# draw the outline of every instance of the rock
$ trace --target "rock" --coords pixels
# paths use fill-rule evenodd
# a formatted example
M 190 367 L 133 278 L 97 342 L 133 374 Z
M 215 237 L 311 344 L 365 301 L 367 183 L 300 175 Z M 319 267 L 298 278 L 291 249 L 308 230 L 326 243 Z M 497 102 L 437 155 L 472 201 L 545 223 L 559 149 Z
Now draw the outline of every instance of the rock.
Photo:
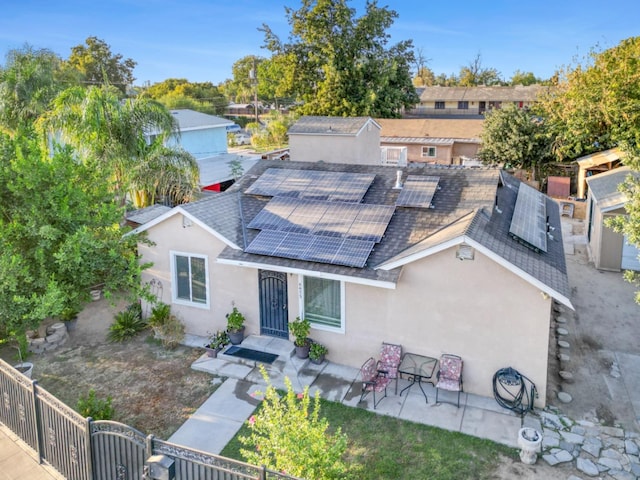
M 610 476 L 611 476 L 616 480 L 636 480 L 636 476 L 630 473 L 631 472 L 621 471 L 614 471 L 612 470 L 608 472 Z
M 554 466 L 560 463 L 556 456 L 552 454 L 545 454 L 541 457 L 551 466 Z
M 574 475 L 570 475 L 567 480 L 582 480 L 581 478 Z
M 575 433 L 563 431 L 559 431 L 562 438 L 568 442 L 579 445 L 583 444 L 585 439 L 584 436 Z
M 540 412 L 541 419 L 543 426 L 555 429 L 555 430 L 562 429 L 563 427 L 559 416 L 552 413 L 546 412 L 542 411 L 544 412 Z
M 560 451 L 554 454 L 559 463 L 563 463 L 568 462 L 573 460 L 573 455 L 569 452 L 565 450 L 560 450 Z
M 565 392 L 558 392 L 557 396 L 559 400 L 563 403 L 570 403 L 573 399 L 571 395 L 569 393 Z
M 556 322 L 559 324 L 566 324 L 567 322 L 567 318 L 564 316 L 559 316 L 556 318 Z
M 627 455 L 638 455 L 640 452 L 638 448 L 638 444 L 632 440 L 625 440 L 624 443 L 624 450 Z
M 567 354 L 559 353 L 557 356 L 558 359 L 562 362 L 569 362 L 570 360 L 570 356 Z
M 560 438 L 560 434 L 556 430 L 548 428 L 544 428 L 546 429 L 543 429 L 543 434 L 546 438 L 547 437 L 558 439 Z
M 604 457 L 600 457 L 597 463 L 606 467 L 609 469 L 614 470 L 622 470 L 622 466 L 618 460 L 612 458 Z
M 616 450 L 609 448 L 607 448 L 601 452 L 601 457 L 609 458 L 614 459 L 618 461 L 621 461 L 624 456 L 623 454 Z
M 559 326 L 556 330 L 556 333 L 561 336 L 565 336 L 569 334 L 568 330 L 564 328 L 560 327 Z
M 614 437 L 624 438 L 624 430 L 621 428 L 617 427 L 601 426 L 600 428 L 601 432 L 607 435 Z
M 551 437 L 547 435 L 543 436 L 542 445 L 543 450 L 545 450 L 549 448 L 557 447 L 561 444 L 558 438 Z
M 576 464 L 576 468 L 587 475 L 593 477 L 598 475 L 599 471 L 596 465 L 591 460 L 580 457 L 578 457 Z
M 559 371 L 559 375 L 562 380 L 567 383 L 573 383 L 574 381 L 573 374 L 570 372 L 562 370 L 563 371 Z
M 631 462 L 630 466 L 630 470 L 635 476 L 640 477 L 640 463 L 637 463 Z
M 570 348 L 570 343 L 567 341 L 563 340 L 559 340 L 557 343 L 560 348 L 566 348 L 566 349 Z
M 524 427 L 532 428 L 540 432 L 543 431 L 541 420 L 535 416 L 530 414 L 528 414 L 524 417 L 522 425 Z
M 64 334 L 60 332 L 56 332 L 46 337 L 46 342 L 50 344 L 55 344 L 59 343 L 62 339 L 64 335 Z
M 582 436 L 586 435 L 586 430 L 584 427 L 577 425 L 575 425 L 571 427 L 571 432 Z
M 592 422 L 587 420 L 581 420 L 577 421 L 578 424 L 584 427 L 593 427 L 596 425 Z
M 596 458 L 600 456 L 600 452 L 602 447 L 602 443 L 599 439 L 593 438 L 587 438 L 583 444 L 582 443 L 581 449 Z

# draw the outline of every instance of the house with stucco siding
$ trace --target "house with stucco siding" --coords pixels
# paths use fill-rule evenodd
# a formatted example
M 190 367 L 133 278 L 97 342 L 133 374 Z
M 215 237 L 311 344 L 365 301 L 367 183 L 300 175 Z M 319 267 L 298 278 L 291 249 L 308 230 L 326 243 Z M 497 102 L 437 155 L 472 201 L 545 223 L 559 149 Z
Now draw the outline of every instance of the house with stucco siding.
M 226 327 L 225 315 L 235 306 L 246 316 L 246 334 L 289 338 L 288 323 L 301 316 L 311 320 L 311 337 L 329 348 L 329 361 L 357 367 L 370 356 L 376 356 L 383 341 L 401 344 L 405 350 L 438 358 L 442 353 L 458 353 L 465 362 L 465 391 L 491 397 L 493 373 L 509 365 L 531 378 L 538 388 L 537 406 L 545 405 L 550 320 L 553 300 L 571 307 L 557 203 L 535 191 L 536 211 L 525 211 L 525 216 L 547 211 L 543 227 L 544 249 L 536 248 L 511 233 L 514 216 L 520 189 L 530 188 L 498 169 L 424 165 L 400 168 L 387 166 L 319 161 L 260 161 L 226 192 L 171 209 L 138 227 L 153 243 L 140 245 L 141 260 L 154 265 L 145 271 L 143 281 L 159 286 L 158 297 L 185 323 L 187 333 L 200 336 Z

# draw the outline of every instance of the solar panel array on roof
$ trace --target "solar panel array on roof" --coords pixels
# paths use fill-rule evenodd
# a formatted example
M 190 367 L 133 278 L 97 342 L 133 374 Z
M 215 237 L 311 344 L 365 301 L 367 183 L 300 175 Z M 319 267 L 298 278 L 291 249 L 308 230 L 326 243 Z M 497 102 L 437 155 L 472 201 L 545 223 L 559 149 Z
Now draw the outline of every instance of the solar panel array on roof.
M 430 208 L 432 203 L 433 198 L 438 188 L 440 177 L 434 176 L 427 176 L 409 175 L 403 184 L 402 189 L 396 201 L 396 206 L 415 207 Z
M 547 228 L 546 205 L 545 196 L 535 189 L 523 183 L 520 183 L 509 232 L 512 236 L 537 252 L 542 251 L 547 252 Z
M 352 202 L 357 203 L 361 201 L 375 178 L 375 174 L 361 174 L 355 173 L 273 168 L 269 168 L 246 190 L 247 194 L 266 196 L 281 196 L 331 201 Z
M 364 267 L 374 245 L 374 241 L 366 241 L 325 236 L 272 230 L 262 230 L 245 250 L 248 253 L 274 256 L 309 261 L 313 261 L 360 268 Z
M 340 238 L 377 242 L 381 240 L 394 212 L 394 206 L 321 201 L 283 197 L 274 197 L 254 218 L 249 224 L 249 228 L 264 230 L 272 230 Z

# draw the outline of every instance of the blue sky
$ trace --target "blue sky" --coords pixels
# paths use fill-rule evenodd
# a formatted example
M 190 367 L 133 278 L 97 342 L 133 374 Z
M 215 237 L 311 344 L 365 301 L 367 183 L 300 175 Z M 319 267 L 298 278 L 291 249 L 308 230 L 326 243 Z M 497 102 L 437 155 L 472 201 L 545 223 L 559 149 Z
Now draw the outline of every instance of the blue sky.
M 37 47 L 46 47 L 66 58 L 73 46 L 83 43 L 88 36 L 97 36 L 111 45 L 112 51 L 134 59 L 138 64 L 134 72 L 136 84 L 153 83 L 169 78 L 186 78 L 192 81 L 210 81 L 216 84 L 232 76 L 231 67 L 235 61 L 246 55 L 269 56 L 261 47 L 264 35 L 256 29 L 265 22 L 285 40 L 289 32 L 283 6 L 299 7 L 299 0 L 128 0 L 95 2 L 84 0 L 13 0 L 3 2 L 0 18 L 0 63 L 4 63 L 4 55 L 9 49 L 19 47 L 26 42 Z M 453 2 L 422 0 L 380 1 L 379 5 L 390 5 L 400 16 L 389 31 L 394 42 L 410 38 L 429 60 L 428 66 L 436 73 L 456 74 L 480 53 L 483 66 L 496 68 L 506 80 L 517 70 L 532 71 L 537 77 L 548 78 L 559 68 L 588 53 L 592 47 L 613 47 L 625 38 L 639 35 L 640 2 L 636 0 L 554 0 L 474 0 Z M 361 15 L 364 0 L 355 0 L 349 3 Z

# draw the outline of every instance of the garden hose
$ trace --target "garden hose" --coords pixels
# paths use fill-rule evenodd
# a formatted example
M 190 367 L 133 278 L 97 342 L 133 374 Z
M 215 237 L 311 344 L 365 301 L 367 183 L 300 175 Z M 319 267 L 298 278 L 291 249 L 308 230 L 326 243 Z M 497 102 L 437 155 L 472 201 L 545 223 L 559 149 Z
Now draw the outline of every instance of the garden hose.
M 537 395 L 537 390 L 534 383 L 529 379 L 511 367 L 507 367 L 499 370 L 494 374 L 493 381 L 493 389 L 494 397 L 499 405 L 521 415 L 533 409 L 534 400 Z

